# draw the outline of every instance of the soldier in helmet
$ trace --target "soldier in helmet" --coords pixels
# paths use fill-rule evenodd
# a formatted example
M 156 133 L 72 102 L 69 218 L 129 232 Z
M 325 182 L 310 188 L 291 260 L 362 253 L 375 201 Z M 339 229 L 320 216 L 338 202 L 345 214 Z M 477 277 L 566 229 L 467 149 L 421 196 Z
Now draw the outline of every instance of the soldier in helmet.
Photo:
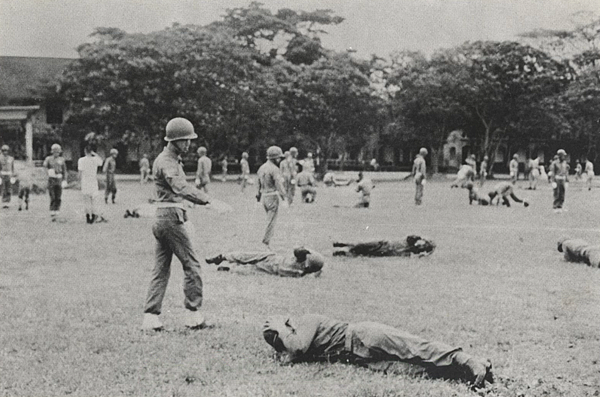
M 206 193 L 208 193 L 208 185 L 210 182 L 210 177 L 212 166 L 212 161 L 207 156 L 207 151 L 206 147 L 202 146 L 198 148 L 197 152 L 199 156 L 197 167 L 196 178 L 195 182 L 197 188 L 202 190 Z
M 415 186 L 416 184 L 415 201 L 415 205 L 421 205 L 422 201 L 424 186 L 426 182 L 426 164 L 425 157 L 427 156 L 428 152 L 426 148 L 421 148 L 419 152 L 414 161 L 412 170 L 411 174 L 414 178 Z
M 242 192 L 244 191 L 248 182 L 250 171 L 248 160 L 249 156 L 247 152 L 243 152 L 242 157 L 240 161 L 241 171 L 241 186 Z
M 479 187 L 483 187 L 484 184 L 487 177 L 487 173 L 488 167 L 489 158 L 487 155 L 483 157 L 483 160 L 480 165 L 479 176 Z
M 1 149 L 0 160 L 0 181 L 2 192 L 2 196 L 3 208 L 7 208 L 11 200 L 12 188 L 12 184 L 14 180 L 14 158 L 9 155 L 9 145 L 3 145 Z
M 568 185 L 568 180 L 569 166 L 566 160 L 566 153 L 563 149 L 559 149 L 557 152 L 558 159 L 554 160 L 550 167 L 551 177 L 551 183 L 553 188 L 554 196 L 553 208 L 555 212 L 560 213 L 564 204 L 566 189 Z
M 115 199 L 117 190 L 115 178 L 116 166 L 116 159 L 118 155 L 118 150 L 113 147 L 110 151 L 110 156 L 106 159 L 103 167 L 103 171 L 106 175 L 105 203 L 109 204 L 108 203 L 109 196 L 112 196 L 112 203 L 115 204 Z
M 259 169 L 257 173 L 258 177 L 258 188 L 257 201 L 262 201 L 264 207 L 267 214 L 268 221 L 265 233 L 263 238 L 262 243 L 269 247 L 270 241 L 273 235 L 278 212 L 279 204 L 280 200 L 286 201 L 286 192 L 283 183 L 283 178 L 278 166 L 284 154 L 279 146 L 270 146 L 267 151 L 267 160 Z
M 224 261 L 234 264 L 241 265 L 252 265 L 258 270 L 266 273 L 283 277 L 302 277 L 307 275 L 316 273 L 320 274 L 322 268 L 324 264 L 324 259 L 321 254 L 311 249 L 303 247 L 294 248 L 293 256 L 287 257 L 271 252 L 231 252 L 214 256 L 205 259 L 207 263 L 212 264 L 219 265 Z M 229 270 L 229 266 L 220 266 L 219 269 L 224 270 Z
M 184 303 L 187 310 L 186 326 L 190 328 L 202 328 L 205 324 L 205 319 L 199 311 L 202 304 L 203 288 L 199 263 L 192 245 L 193 235 L 193 226 L 188 221 L 188 217 L 182 201 L 186 200 L 201 205 L 209 204 L 210 198 L 204 192 L 187 183 L 180 156 L 189 150 L 191 140 L 197 138 L 193 125 L 189 120 L 179 117 L 168 121 L 165 140 L 169 143 L 153 163 L 153 172 L 156 196 L 156 221 L 152 228 L 156 241 L 155 256 L 156 260 L 146 301 L 142 328 L 146 330 L 158 330 L 163 327 L 159 317 L 162 307 L 162 303 L 169 279 L 172 256 L 176 256 L 182 264 L 185 276 L 184 287 L 185 299 Z
M 47 170 L 48 176 L 48 188 L 50 199 L 50 207 L 51 219 L 53 222 L 57 221 L 61 206 L 62 189 L 67 186 L 67 169 L 65 160 L 61 155 L 62 149 L 60 145 L 55 143 L 51 147 L 51 155 L 46 157 L 43 163 L 43 167 Z

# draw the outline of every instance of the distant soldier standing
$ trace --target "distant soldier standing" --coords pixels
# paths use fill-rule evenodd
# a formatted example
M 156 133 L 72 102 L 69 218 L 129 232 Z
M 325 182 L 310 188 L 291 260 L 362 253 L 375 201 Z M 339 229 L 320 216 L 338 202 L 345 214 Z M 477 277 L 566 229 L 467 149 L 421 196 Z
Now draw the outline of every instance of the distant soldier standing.
M 115 204 L 115 199 L 117 191 L 116 183 L 115 179 L 116 165 L 116 159 L 118 155 L 118 150 L 113 147 L 110 151 L 110 156 L 106 159 L 104 164 L 103 171 L 106 175 L 105 203 L 109 204 L 108 203 L 109 196 L 112 196 L 112 203 Z
M 228 163 L 227 156 L 224 156 L 220 163 L 222 171 L 222 180 L 224 183 L 227 179 L 228 169 Z
M 310 173 L 314 173 L 315 171 L 315 165 L 313 157 L 313 155 L 311 152 L 307 152 L 307 157 L 303 160 L 302 165 L 304 170 Z
M 284 160 L 282 160 L 280 164 L 280 168 L 283 178 L 283 182 L 286 193 L 287 199 L 290 205 L 293 203 L 295 193 L 296 179 L 297 174 L 296 163 L 292 156 L 291 151 L 286 151 L 284 154 Z
M 488 163 L 489 159 L 488 156 L 484 156 L 483 160 L 480 165 L 479 178 L 480 178 L 479 182 L 479 186 L 482 188 L 487 178 Z
M 170 265 L 174 254 L 182 264 L 185 276 L 184 287 L 185 299 L 184 303 L 187 310 L 186 326 L 190 328 L 201 328 L 206 322 L 199 310 L 202 304 L 203 290 L 200 265 L 192 244 L 193 234 L 193 227 L 188 221 L 186 210 L 183 204 L 184 199 L 200 205 L 208 204 L 210 200 L 206 194 L 187 183 L 180 156 L 188 151 L 191 139 L 196 139 L 197 135 L 191 122 L 183 118 L 174 118 L 167 123 L 165 140 L 169 142 L 154 162 L 153 167 L 154 182 L 157 200 L 156 221 L 152 229 L 156 240 L 155 257 L 156 261 L 146 300 L 142 330 L 159 330 L 164 328 L 159 318 L 170 274 Z
M 540 176 L 540 169 L 539 158 L 534 158 L 536 159 L 531 159 L 530 158 L 528 167 L 529 169 L 529 190 L 536 190 L 538 181 Z
M 579 181 L 581 179 L 583 170 L 581 163 L 580 163 L 579 159 L 576 160 L 575 175 L 575 180 Z
M 43 167 L 47 170 L 48 178 L 48 188 L 50 199 L 50 207 L 51 221 L 56 222 L 61 206 L 62 188 L 67 186 L 67 179 L 68 173 L 65 160 L 61 155 L 62 149 L 59 144 L 53 144 L 51 147 L 51 156 L 46 157 L 43 163 Z
M 241 171 L 241 185 L 242 193 L 245 189 L 248 181 L 250 170 L 248 160 L 248 153 L 243 151 L 242 156 L 242 157 L 240 161 Z
M 422 201 L 424 186 L 426 182 L 426 165 L 425 156 L 427 156 L 428 152 L 426 148 L 421 148 L 413 163 L 413 167 L 411 173 L 414 178 L 416 188 L 415 197 L 415 205 L 421 205 Z
M 196 187 L 202 190 L 206 193 L 208 193 L 208 185 L 210 182 L 210 176 L 212 168 L 212 161 L 207 156 L 207 150 L 204 146 L 199 147 L 197 152 L 200 156 L 198 160 L 196 176 Z
M 514 185 L 515 184 L 518 178 L 519 168 L 518 158 L 518 154 L 514 154 L 512 159 L 509 164 L 509 169 L 511 181 Z
M 550 168 L 552 176 L 551 177 L 551 182 L 554 192 L 554 198 L 553 207 L 554 211 L 558 213 L 562 212 L 562 208 L 565 200 L 566 187 L 568 186 L 568 180 L 569 166 L 566 160 L 566 153 L 562 148 L 557 151 L 558 160 L 553 161 Z
M 9 208 L 9 204 L 11 200 L 12 190 L 12 184 L 14 181 L 14 158 L 8 154 L 10 149 L 8 145 L 3 145 L 1 149 L 0 160 L 0 182 L 2 190 L 2 196 L 3 208 Z
M 277 146 L 270 146 L 267 151 L 267 160 L 259 169 L 257 173 L 258 177 L 258 188 L 257 201 L 262 201 L 265 210 L 267 214 L 268 221 L 265 233 L 262 242 L 268 247 L 273 236 L 275 224 L 278 213 L 280 199 L 285 202 L 286 198 L 286 192 L 283 185 L 283 178 L 278 166 L 283 156 L 282 150 Z
M 144 154 L 142 158 L 139 163 L 140 175 L 141 180 L 139 181 L 143 184 L 145 184 L 148 180 L 150 172 L 150 165 L 147 154 Z
M 591 190 L 593 178 L 594 178 L 594 166 L 592 162 L 588 159 L 586 159 L 585 163 L 586 183 L 587 188 L 588 186 L 588 191 Z
M 353 207 L 358 208 L 370 208 L 370 202 L 371 192 L 374 187 L 373 183 L 370 178 L 365 177 L 361 170 L 358 174 L 358 183 L 356 189 L 357 192 L 361 193 L 360 201 Z

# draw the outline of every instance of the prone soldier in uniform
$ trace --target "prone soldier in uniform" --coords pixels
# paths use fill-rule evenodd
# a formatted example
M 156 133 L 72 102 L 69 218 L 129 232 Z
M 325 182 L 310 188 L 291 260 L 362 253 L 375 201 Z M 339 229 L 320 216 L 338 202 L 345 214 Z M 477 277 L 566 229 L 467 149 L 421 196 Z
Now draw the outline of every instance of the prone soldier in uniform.
M 582 239 L 572 239 L 564 237 L 558 241 L 557 248 L 559 252 L 563 252 L 565 260 L 571 262 L 581 262 L 585 263 L 589 266 L 596 268 L 600 268 L 600 245 L 593 245 Z
M 261 201 L 266 212 L 268 221 L 262 243 L 269 247 L 269 245 L 274 233 L 274 229 L 278 213 L 279 205 L 281 199 L 286 204 L 286 192 L 283 185 L 283 179 L 278 165 L 281 161 L 283 154 L 282 150 L 277 146 L 272 146 L 267 149 L 267 160 L 259 169 L 257 173 L 258 177 L 258 186 L 257 201 Z
M 266 342 L 278 352 L 276 356 L 282 364 L 291 364 L 301 362 L 344 362 L 379 370 L 386 371 L 396 363 L 403 363 L 412 368 L 414 373 L 427 374 L 431 376 L 462 380 L 471 384 L 474 389 L 485 387 L 485 381 L 493 382 L 492 365 L 490 361 L 467 354 L 459 347 L 453 347 L 440 342 L 430 341 L 394 327 L 376 322 L 368 322 L 350 323 L 329 318 L 323 315 L 309 314 L 300 317 L 276 316 L 267 320 L 263 328 L 263 336 Z
M 266 273 L 283 277 L 302 277 L 311 274 L 320 274 L 324 263 L 324 259 L 322 255 L 311 249 L 303 247 L 299 247 L 294 249 L 292 256 L 284 256 L 271 252 L 230 252 L 206 258 L 206 263 L 218 265 L 220 270 L 229 270 L 229 266 L 220 266 L 222 262 L 239 265 L 252 265 L 255 269 Z
M 383 240 L 361 243 L 350 243 L 334 242 L 333 245 L 336 249 L 333 253 L 334 256 L 372 256 L 376 257 L 393 256 L 413 256 L 411 255 L 425 256 L 430 254 L 435 250 L 436 244 L 431 240 L 415 235 L 410 235 L 399 241 L 387 241 Z

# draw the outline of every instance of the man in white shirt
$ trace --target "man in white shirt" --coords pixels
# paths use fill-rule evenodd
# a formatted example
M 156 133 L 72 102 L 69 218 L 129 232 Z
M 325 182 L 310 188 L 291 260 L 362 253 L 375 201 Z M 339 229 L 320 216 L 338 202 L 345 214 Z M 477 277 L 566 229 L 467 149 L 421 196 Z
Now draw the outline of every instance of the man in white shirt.
M 81 184 L 81 190 L 83 197 L 87 223 L 92 224 L 97 221 L 104 221 L 104 218 L 97 213 L 97 199 L 99 194 L 98 187 L 97 174 L 98 168 L 102 166 L 103 162 L 102 158 L 95 153 L 91 145 L 87 145 L 85 148 L 85 156 L 78 160 L 78 165 L 79 177 Z

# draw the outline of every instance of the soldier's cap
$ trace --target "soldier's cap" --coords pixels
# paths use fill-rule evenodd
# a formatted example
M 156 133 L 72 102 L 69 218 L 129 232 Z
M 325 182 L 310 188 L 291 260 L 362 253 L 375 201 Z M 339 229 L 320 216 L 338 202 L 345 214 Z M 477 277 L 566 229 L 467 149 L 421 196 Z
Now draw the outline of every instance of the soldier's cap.
M 2 145 L 1 150 L 3 151 L 7 151 L 9 150 L 9 146 L 7 145 Z

